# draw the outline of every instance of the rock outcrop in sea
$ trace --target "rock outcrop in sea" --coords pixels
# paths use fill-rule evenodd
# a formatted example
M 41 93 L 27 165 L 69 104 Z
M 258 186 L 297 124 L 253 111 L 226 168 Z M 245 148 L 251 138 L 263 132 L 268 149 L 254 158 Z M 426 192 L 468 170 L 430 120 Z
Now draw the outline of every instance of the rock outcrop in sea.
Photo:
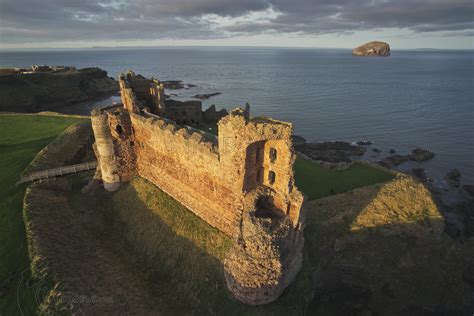
M 351 156 L 361 156 L 365 153 L 367 149 L 361 146 L 351 144 L 347 142 L 339 141 L 333 142 L 309 143 L 295 143 L 295 150 L 307 156 L 312 159 L 332 163 L 341 163 L 339 162 L 349 163 L 353 160 L 350 159 Z
M 353 48 L 352 54 L 355 56 L 390 56 L 390 47 L 388 43 L 379 41 L 374 41 L 367 43 L 354 49 Z
M 386 157 L 377 163 L 382 166 L 390 169 L 404 162 L 409 161 L 423 162 L 434 158 L 435 154 L 427 149 L 419 148 L 415 148 L 410 154 L 406 155 L 394 154 L 390 156 Z

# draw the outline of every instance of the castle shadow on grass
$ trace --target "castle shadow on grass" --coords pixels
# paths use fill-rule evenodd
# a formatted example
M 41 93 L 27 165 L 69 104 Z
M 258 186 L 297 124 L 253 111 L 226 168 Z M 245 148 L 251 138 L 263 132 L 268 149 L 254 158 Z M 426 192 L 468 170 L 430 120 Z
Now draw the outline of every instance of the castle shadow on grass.
M 387 183 L 358 189 L 351 192 L 310 202 L 307 218 L 303 267 L 293 282 L 275 302 L 259 307 L 246 306 L 233 300 L 226 289 L 222 273 L 223 259 L 230 246 L 230 239 L 204 222 L 146 180 L 135 178 L 116 192 L 104 197 L 100 205 L 107 205 L 106 222 L 119 237 L 114 241 L 121 250 L 122 258 L 133 257 L 134 264 L 142 269 L 150 291 L 167 311 L 174 313 L 259 314 L 298 314 L 311 313 L 341 315 L 366 311 L 402 313 L 431 312 L 454 312 L 462 309 L 462 257 L 457 247 L 443 231 L 444 222 L 423 186 L 411 179 L 396 179 Z M 390 196 L 406 183 L 415 187 L 411 193 Z M 392 211 L 380 216 L 381 203 L 395 203 L 399 199 L 401 204 L 391 204 Z M 413 208 L 404 213 L 403 208 L 408 205 Z

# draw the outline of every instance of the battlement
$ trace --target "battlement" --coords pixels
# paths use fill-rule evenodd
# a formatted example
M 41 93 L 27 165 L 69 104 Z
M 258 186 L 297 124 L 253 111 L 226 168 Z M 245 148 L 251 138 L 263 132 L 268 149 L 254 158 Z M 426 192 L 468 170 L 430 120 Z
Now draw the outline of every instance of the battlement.
M 192 148 L 201 147 L 205 149 L 203 150 L 218 155 L 218 141 L 216 136 L 201 130 L 188 126 L 179 125 L 175 121 L 162 117 L 147 112 L 143 112 L 143 115 L 132 114 L 133 119 L 140 122 L 145 125 L 149 125 L 152 130 L 157 133 L 168 133 L 171 137 L 175 136 L 180 137 L 185 141 L 188 141 L 188 147 Z
M 92 123 L 96 140 L 96 152 L 105 188 L 112 191 L 117 189 L 119 184 L 129 180 L 134 176 L 145 178 L 173 197 L 202 219 L 223 232 L 240 240 L 248 238 L 242 235 L 244 229 L 259 230 L 268 235 L 265 240 L 272 240 L 271 232 L 264 229 L 266 217 L 279 220 L 285 229 L 284 246 L 267 255 L 281 255 L 282 270 L 274 270 L 271 266 L 259 268 L 273 270 L 279 282 L 265 285 L 263 293 L 259 287 L 241 288 L 252 273 L 259 273 L 258 269 L 250 269 L 241 275 L 229 272 L 226 276 L 229 288 L 233 290 L 239 300 L 251 303 L 267 302 L 276 298 L 293 277 L 300 265 L 286 268 L 288 260 L 298 263 L 301 249 L 304 220 L 302 209 L 304 198 L 294 185 L 293 165 L 296 158 L 292 142 L 293 124 L 264 117 L 251 118 L 249 105 L 233 110 L 218 121 L 218 137 L 186 124 L 191 119 L 188 113 L 179 112 L 187 105 L 170 103 L 158 105 L 157 93 L 164 94 L 161 83 L 156 79 L 149 80 L 132 72 L 120 76 L 120 83 L 123 106 L 108 108 L 92 112 Z M 235 252 L 245 251 L 255 240 L 251 238 L 243 243 L 237 243 Z M 263 218 L 257 221 L 250 219 L 244 228 L 243 220 L 249 216 Z M 264 278 L 259 280 L 263 284 L 268 281 Z

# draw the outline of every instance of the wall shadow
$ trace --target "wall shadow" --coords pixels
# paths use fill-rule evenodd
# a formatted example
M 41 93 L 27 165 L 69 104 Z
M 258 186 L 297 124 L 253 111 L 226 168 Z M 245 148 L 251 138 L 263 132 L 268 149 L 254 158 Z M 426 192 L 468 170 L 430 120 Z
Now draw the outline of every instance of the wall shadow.
M 462 277 L 463 263 L 462 253 L 455 243 L 443 232 L 443 219 L 435 216 L 418 216 L 431 213 L 428 197 L 404 195 L 390 197 L 386 189 L 391 183 L 362 188 L 343 194 L 309 202 L 308 206 L 303 267 L 293 282 L 275 302 L 262 306 L 247 306 L 234 301 L 227 291 L 224 281 L 222 261 L 231 244 L 227 237 L 201 220 L 146 180 L 137 178 L 122 186 L 117 192 L 109 193 L 100 190 L 85 194 L 78 192 L 86 180 L 76 176 L 68 203 L 57 194 L 47 202 L 49 211 L 41 216 L 42 223 L 55 227 L 42 232 L 47 235 L 48 259 L 52 264 L 54 274 L 70 292 L 111 299 L 97 304 L 82 301 L 75 309 L 87 313 L 130 313 L 153 314 L 157 312 L 168 314 L 247 314 L 264 315 L 287 314 L 297 315 L 398 314 L 434 314 L 461 313 L 467 309 Z M 400 200 L 400 206 L 391 205 L 392 200 Z M 395 186 L 391 192 L 404 191 Z M 417 209 L 424 204 L 428 209 Z
M 149 291 L 158 301 L 145 303 L 157 304 L 166 312 L 172 314 L 269 314 L 302 314 L 304 309 L 300 297 L 294 300 L 278 300 L 271 304 L 260 306 L 250 306 L 242 304 L 233 299 L 227 289 L 224 278 L 223 260 L 232 243 L 231 239 L 206 223 L 145 179 L 135 178 L 104 200 L 104 219 L 114 236 L 114 250 L 131 267 L 147 282 Z
M 419 183 L 413 180 L 404 190 L 396 185 L 399 180 L 395 179 L 387 183 L 358 189 L 342 194 L 309 202 L 305 233 L 305 261 L 303 269 L 295 283 L 302 282 L 301 277 L 311 278 L 312 296 L 304 314 L 313 315 L 356 315 L 377 314 L 384 315 L 457 314 L 465 312 L 470 308 L 462 275 L 464 267 L 462 250 L 444 231 L 444 219 L 435 213 L 436 204 L 432 201 L 431 194 Z

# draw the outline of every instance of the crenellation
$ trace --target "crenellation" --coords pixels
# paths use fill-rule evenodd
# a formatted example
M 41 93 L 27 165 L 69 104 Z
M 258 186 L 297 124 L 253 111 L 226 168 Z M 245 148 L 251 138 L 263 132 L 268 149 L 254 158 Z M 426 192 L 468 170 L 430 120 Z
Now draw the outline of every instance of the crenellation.
M 178 127 L 177 126 L 173 124 L 165 123 L 166 124 L 164 128 L 165 131 L 171 133 L 169 134 L 175 135 L 178 130 Z
M 187 129 L 185 128 L 179 128 L 176 132 L 175 134 L 180 136 L 184 138 L 185 139 L 189 139 L 191 135 Z
M 158 79 L 149 80 L 130 71 L 119 76 L 123 107 L 92 112 L 92 119 L 96 140 L 97 154 L 104 184 L 108 190 L 117 189 L 120 182 L 128 181 L 133 175 L 145 178 L 173 197 L 206 222 L 236 239 L 236 243 L 226 262 L 226 281 L 231 292 L 237 299 L 250 304 L 261 304 L 274 300 L 289 283 L 299 268 L 303 238 L 302 231 L 304 227 L 303 196 L 294 185 L 293 165 L 296 158 L 291 137 L 293 130 L 292 124 L 263 117 L 251 118 L 249 105 L 235 109 L 223 117 L 216 116 L 215 106 L 204 115 L 198 103 L 164 103 L 161 97 L 164 91 Z M 263 254 L 267 258 L 260 263 L 250 256 L 243 254 L 240 259 L 235 255 L 249 252 L 255 245 L 255 240 L 244 234 L 255 230 L 262 234 L 259 238 L 267 243 L 273 240 L 275 232 L 265 228 L 266 217 L 277 221 L 284 231 L 280 237 L 281 245 Z M 210 117 L 218 119 L 218 137 L 188 125 L 192 122 L 195 127 Z M 276 258 L 282 263 L 278 269 L 265 263 Z M 237 268 L 238 262 L 248 269 Z M 287 264 L 292 262 L 297 263 L 292 268 Z M 260 277 L 269 273 L 271 277 Z M 256 279 L 248 283 L 250 277 Z

